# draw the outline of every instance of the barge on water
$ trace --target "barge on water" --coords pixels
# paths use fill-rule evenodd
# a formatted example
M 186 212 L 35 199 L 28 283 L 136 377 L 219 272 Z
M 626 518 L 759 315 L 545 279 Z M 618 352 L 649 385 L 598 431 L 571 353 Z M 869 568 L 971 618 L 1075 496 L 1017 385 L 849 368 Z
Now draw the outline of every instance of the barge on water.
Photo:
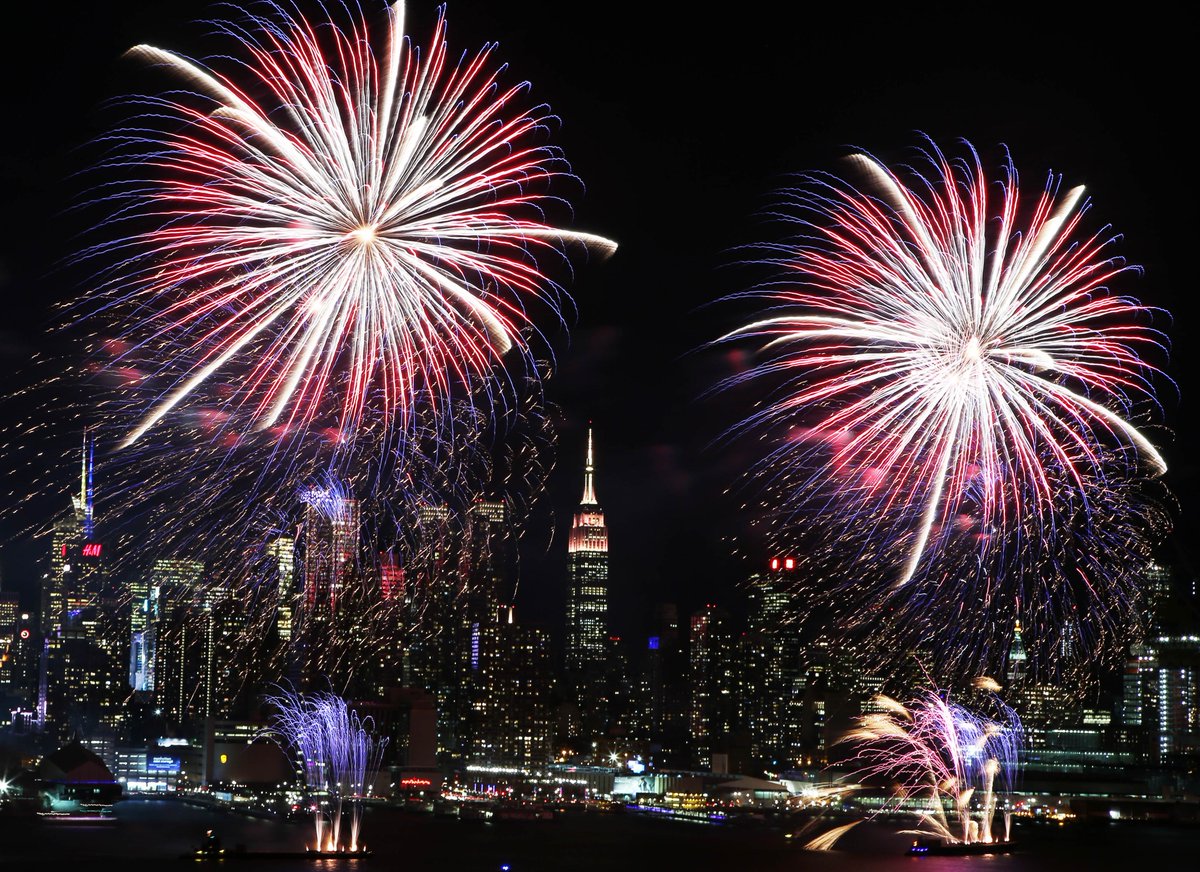
M 919 838 L 914 840 L 907 853 L 912 856 L 922 856 L 926 855 L 941 856 L 961 856 L 1009 853 L 1014 850 L 1014 843 L 1010 841 L 980 842 L 952 842 L 940 839 L 924 838 Z

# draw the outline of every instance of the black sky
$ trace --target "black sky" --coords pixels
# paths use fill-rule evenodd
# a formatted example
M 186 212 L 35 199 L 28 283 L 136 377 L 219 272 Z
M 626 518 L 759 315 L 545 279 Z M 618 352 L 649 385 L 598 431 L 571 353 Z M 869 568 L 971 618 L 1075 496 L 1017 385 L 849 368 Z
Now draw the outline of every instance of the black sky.
M 597 422 L 599 494 L 610 521 L 615 625 L 624 633 L 637 630 L 646 605 L 660 599 L 727 601 L 749 567 L 731 556 L 728 538 L 742 523 L 725 493 L 742 458 L 706 446 L 739 415 L 731 402 L 700 399 L 728 365 L 719 353 L 691 353 L 731 325 L 726 309 L 699 307 L 743 287 L 748 276 L 734 267 L 735 246 L 778 237 L 780 230 L 757 217 L 791 174 L 831 169 L 854 146 L 891 160 L 909 157 L 921 130 L 945 146 L 964 136 L 994 162 L 1001 142 L 1010 148 L 1027 185 L 1039 185 L 1050 168 L 1089 188 L 1098 216 L 1126 234 L 1121 250 L 1146 273 L 1123 290 L 1172 311 L 1170 372 L 1183 399 L 1165 389 L 1161 395 L 1170 432 L 1159 433 L 1182 506 L 1175 543 L 1196 541 L 1198 491 L 1190 408 L 1198 352 L 1188 340 L 1198 313 L 1188 265 L 1196 236 L 1191 150 L 1196 80 L 1189 30 L 1140 3 L 1083 18 L 1037 6 L 965 5 L 941 14 L 904 3 L 879 14 L 856 4 L 726 4 L 707 17 L 693 4 L 490 2 L 459 0 L 448 8 L 451 47 L 471 51 L 494 39 L 515 77 L 532 80 L 535 100 L 548 102 L 563 121 L 555 136 L 587 190 L 574 197 L 577 227 L 613 236 L 622 247 L 608 263 L 580 263 L 570 288 L 579 308 L 571 336 L 557 336 L 558 369 L 546 388 L 561 417 L 558 469 L 526 544 L 520 606 L 527 617 L 554 627 L 560 622 L 564 528 L 579 492 L 584 422 Z M 46 346 L 50 302 L 83 291 L 53 266 L 71 251 L 72 220 L 61 215 L 83 192 L 71 175 L 87 164 L 87 144 L 114 120 L 103 103 L 134 90 L 157 90 L 163 82 L 120 54 L 138 41 L 204 55 L 205 18 L 220 15 L 217 5 L 191 1 L 110 0 L 94 4 L 22 3 L 6 10 L 7 45 L 0 54 L 5 120 L 0 165 L 5 207 L 0 213 L 0 293 L 6 305 L 0 324 L 0 379 L 10 379 L 32 351 Z M 424 43 L 434 18 L 433 3 L 409 3 L 410 32 Z M 6 558 L 9 577 L 29 572 L 20 559 Z M 1176 545 L 1185 572 L 1193 573 L 1190 556 Z

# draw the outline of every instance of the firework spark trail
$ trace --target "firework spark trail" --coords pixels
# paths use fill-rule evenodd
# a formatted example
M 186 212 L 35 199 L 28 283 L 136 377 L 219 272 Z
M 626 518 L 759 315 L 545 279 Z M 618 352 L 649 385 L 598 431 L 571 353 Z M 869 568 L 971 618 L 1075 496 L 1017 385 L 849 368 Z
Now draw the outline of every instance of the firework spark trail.
M 302 756 L 306 784 L 310 790 L 328 793 L 332 803 L 328 816 L 318 807 L 314 816 L 316 850 L 342 851 L 341 826 L 345 806 L 349 804 L 351 825 L 348 851 L 356 852 L 360 849 L 361 799 L 372 791 L 387 739 L 377 740 L 371 735 L 369 718 L 365 724 L 343 699 L 331 694 L 319 694 L 305 697 L 290 691 L 282 691 L 266 699 L 274 709 L 272 733 L 280 736 Z
M 101 297 L 133 319 L 124 327 L 134 353 L 148 344 L 178 350 L 157 373 L 172 383 L 120 443 L 127 448 L 181 407 L 210 399 L 206 387 L 221 373 L 235 373 L 240 384 L 223 406 L 243 416 L 243 428 L 301 430 L 334 410 L 345 438 L 353 439 L 364 418 L 395 419 L 398 432 L 408 431 L 421 404 L 448 414 L 450 396 L 482 386 L 494 401 L 505 356 L 514 348 L 536 372 L 526 333 L 535 328 L 526 311 L 527 299 L 558 314 L 558 289 L 539 269 L 532 252 L 574 243 L 607 255 L 616 245 L 600 236 L 551 226 L 542 217 L 553 199 L 543 188 L 569 171 L 555 150 L 536 141 L 551 118 L 515 108 L 527 85 L 504 86 L 490 46 L 455 63 L 447 48 L 441 12 L 425 56 L 404 36 L 403 4 L 389 9 L 382 63 L 361 15 L 346 29 L 310 23 L 271 5 L 271 15 L 222 26 L 248 57 L 226 73 L 153 46 L 136 46 L 130 54 L 175 73 L 192 92 L 148 99 L 153 112 L 181 123 L 165 133 L 125 130 L 113 138 L 135 154 L 122 153 L 114 164 L 151 174 L 117 196 L 119 222 L 149 220 L 157 227 L 93 249 L 86 256 L 121 261 Z
M 1073 537 L 1068 512 L 1081 512 L 1084 526 L 1101 525 L 1124 482 L 1162 474 L 1166 464 L 1149 439 L 1130 421 L 1140 408 L 1156 409 L 1152 382 L 1158 371 L 1141 356 L 1163 348 L 1163 336 L 1148 326 L 1149 309 L 1108 289 L 1131 269 L 1109 252 L 1114 239 L 1105 229 L 1089 236 L 1080 226 L 1088 205 L 1081 187 L 1062 194 L 1055 177 L 1031 203 L 1022 198 L 1015 168 L 1009 162 L 999 183 L 991 185 L 977 154 L 953 161 L 934 147 L 924 155 L 929 173 L 911 169 L 903 178 L 872 157 L 857 155 L 851 161 L 867 180 L 860 188 L 836 178 L 814 179 L 808 188 L 789 194 L 782 214 L 801 228 L 796 242 L 770 247 L 767 262 L 782 269 L 782 276 L 747 297 L 765 300 L 772 311 L 721 339 L 762 341 L 766 360 L 730 384 L 771 379 L 780 391 L 744 422 L 738 432 L 788 431 L 785 439 L 763 459 L 755 472 L 768 482 L 769 502 L 784 526 L 813 518 L 846 541 L 864 529 L 874 541 L 871 564 L 857 567 L 851 583 L 871 587 L 877 609 L 895 607 L 918 586 L 924 601 L 941 574 L 992 576 L 986 597 L 1020 595 L 1019 586 L 1005 581 L 1042 561 L 1032 576 L 1047 571 L 1042 542 L 1059 544 Z M 969 536 L 977 547 L 960 549 L 958 567 L 947 557 Z M 1114 581 L 1114 601 L 1129 597 L 1128 587 Z M 1074 555 L 1059 553 L 1050 562 L 1069 567 Z M 1051 604 L 1054 613 L 1074 610 L 1074 602 Z M 938 595 L 955 598 L 952 585 Z
M 997 801 L 996 790 L 1012 792 L 1022 731 L 1018 716 L 994 694 L 989 694 L 997 719 L 978 716 L 940 692 L 930 689 L 905 705 L 884 696 L 874 700 L 883 711 L 860 717 L 858 726 L 840 740 L 858 746 L 851 763 L 858 766 L 856 777 L 868 780 L 888 779 L 899 782 L 893 798 L 897 808 L 922 797 L 927 809 L 920 814 L 920 828 L 910 832 L 964 843 L 995 841 L 992 826 Z M 946 802 L 954 810 L 954 825 L 946 814 Z M 996 685 L 976 684 L 983 691 Z

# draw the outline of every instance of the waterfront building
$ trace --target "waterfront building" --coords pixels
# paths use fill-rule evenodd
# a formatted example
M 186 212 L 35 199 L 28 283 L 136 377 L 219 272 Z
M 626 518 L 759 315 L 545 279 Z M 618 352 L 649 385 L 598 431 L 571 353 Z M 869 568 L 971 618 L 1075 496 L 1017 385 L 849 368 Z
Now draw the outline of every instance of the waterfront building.
M 1123 680 L 1122 725 L 1127 745 L 1144 762 L 1153 765 L 1171 765 L 1182 763 L 1200 752 L 1200 634 L 1159 635 L 1140 645 L 1133 646 L 1127 659 Z
M 738 697 L 750 736 L 752 759 L 765 768 L 780 772 L 790 769 L 802 758 L 805 680 L 804 657 L 797 621 L 799 617 L 795 593 L 796 560 L 787 558 L 772 558 L 768 571 L 754 574 L 749 580 L 747 631 L 740 643 L 742 666 Z
M 470 687 L 472 702 L 469 723 L 469 759 L 476 764 L 508 765 L 521 768 L 545 765 L 551 757 L 553 730 L 550 697 L 554 685 L 548 639 L 545 631 L 515 623 L 513 607 L 503 609 L 481 628 L 473 648 Z
M 688 677 L 687 639 L 686 628 L 682 628 L 677 605 L 673 603 L 660 603 L 655 606 L 651 633 L 647 639 L 645 656 L 650 728 L 650 750 L 657 765 L 685 767 L 690 763 L 689 749 L 690 709 L 691 698 Z
M 715 754 L 725 750 L 733 726 L 736 708 L 736 679 L 732 630 L 729 614 L 711 603 L 691 616 L 689 639 L 689 675 L 691 690 L 690 731 L 696 763 L 702 767 L 712 767 Z

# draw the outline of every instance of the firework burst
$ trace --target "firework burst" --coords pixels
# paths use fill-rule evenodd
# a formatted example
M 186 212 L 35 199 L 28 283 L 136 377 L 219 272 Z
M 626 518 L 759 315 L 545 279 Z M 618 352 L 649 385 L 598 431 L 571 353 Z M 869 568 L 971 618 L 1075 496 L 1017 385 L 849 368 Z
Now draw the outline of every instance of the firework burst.
M 372 734 L 373 725 L 369 717 L 365 722 L 349 707 L 344 699 L 332 694 L 321 694 L 305 697 L 290 691 L 283 691 L 265 700 L 274 708 L 272 733 L 282 738 L 301 758 L 305 784 L 311 792 L 328 798 L 329 806 L 326 810 L 318 806 L 314 814 L 315 851 L 360 851 L 361 801 L 372 792 L 387 739 L 378 740 Z M 342 842 L 342 821 L 347 810 L 350 818 L 350 839 L 347 845 Z
M 841 741 L 857 746 L 852 762 L 859 767 L 856 777 L 873 781 L 886 780 L 896 784 L 894 799 L 898 807 L 924 806 L 918 813 L 920 824 L 913 834 L 934 836 L 952 842 L 999 842 L 992 829 L 998 799 L 996 791 L 1011 792 L 1023 728 L 1016 714 L 993 694 L 989 695 L 998 719 L 979 716 L 949 699 L 948 695 L 931 689 L 905 705 L 883 695 L 872 700 L 877 712 L 865 715 Z M 996 687 L 990 678 L 976 685 L 985 691 Z M 1004 841 L 1009 839 L 1010 816 L 1006 811 Z
M 422 407 L 450 425 L 456 396 L 494 401 L 505 393 L 494 377 L 514 350 L 531 365 L 529 302 L 558 313 L 559 291 L 540 270 L 532 254 L 573 242 L 607 254 L 615 247 L 610 240 L 546 224 L 547 183 L 570 172 L 556 151 L 540 141 L 552 117 L 518 108 L 527 84 L 505 85 L 491 45 L 456 62 L 447 47 L 442 13 L 424 54 L 404 36 L 403 3 L 389 8 L 382 39 L 371 33 L 361 14 L 345 28 L 307 22 L 271 4 L 268 15 L 220 26 L 240 49 L 241 63 L 222 58 L 216 69 L 154 46 L 138 45 L 130 54 L 173 74 L 188 90 L 148 100 L 155 129 L 125 129 L 114 136 L 120 154 L 109 167 L 148 176 L 114 194 L 119 225 L 150 226 L 87 253 L 120 264 L 101 296 L 109 313 L 118 313 L 126 350 L 116 358 L 162 386 L 157 396 L 120 442 L 127 448 L 180 409 L 213 403 L 235 420 L 225 430 L 273 430 L 278 437 L 325 420 L 351 441 L 366 420 L 410 434 Z M 148 358 L 159 362 L 153 374 L 143 371 Z
M 1115 238 L 1107 229 L 1088 235 L 1081 226 L 1088 204 L 1080 187 L 1062 192 L 1056 176 L 1033 198 L 1022 195 L 1012 163 L 991 183 L 975 151 L 954 161 L 935 148 L 923 155 L 926 169 L 898 174 L 865 154 L 850 159 L 864 180 L 860 187 L 835 178 L 813 179 L 807 188 L 788 195 L 783 213 L 801 228 L 795 241 L 770 248 L 768 259 L 783 275 L 752 296 L 765 299 L 772 311 L 724 338 L 762 341 L 765 360 L 735 382 L 773 380 L 780 390 L 743 424 L 744 431 L 784 435 L 758 468 L 782 548 L 803 541 L 811 556 L 809 571 L 824 584 L 842 577 L 855 593 L 837 592 L 850 624 L 871 622 L 895 641 L 917 647 L 939 637 L 973 670 L 995 665 L 1020 609 L 1036 643 L 1053 649 L 1063 628 L 1092 644 L 1128 619 L 1138 592 L 1127 571 L 1145 565 L 1146 540 L 1165 526 L 1165 515 L 1137 494 L 1138 482 L 1165 470 L 1161 455 L 1132 421 L 1139 407 L 1155 408 L 1152 381 L 1157 371 L 1141 357 L 1164 344 L 1142 305 L 1108 288 L 1127 279 L 1130 268 L 1110 252 Z M 945 619 L 967 628 L 947 633 Z

